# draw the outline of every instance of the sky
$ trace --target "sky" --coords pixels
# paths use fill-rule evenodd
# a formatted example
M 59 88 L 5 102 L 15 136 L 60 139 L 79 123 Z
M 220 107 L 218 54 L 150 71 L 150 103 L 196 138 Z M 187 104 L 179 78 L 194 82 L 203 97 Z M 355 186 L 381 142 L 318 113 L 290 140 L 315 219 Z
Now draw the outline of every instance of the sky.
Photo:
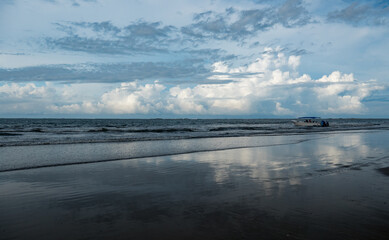
M 291 118 L 303 116 L 374 118 L 389 118 L 389 1 L 311 0 L 191 0 L 0 0 L 0 117 L 156 118 Z

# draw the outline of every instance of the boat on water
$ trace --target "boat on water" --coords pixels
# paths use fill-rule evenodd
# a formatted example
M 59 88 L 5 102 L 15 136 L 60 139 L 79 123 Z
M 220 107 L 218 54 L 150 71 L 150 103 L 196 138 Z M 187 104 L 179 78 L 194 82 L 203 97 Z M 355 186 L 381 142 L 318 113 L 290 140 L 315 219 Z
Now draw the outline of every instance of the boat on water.
M 296 120 L 292 120 L 292 121 L 295 126 L 312 127 L 328 127 L 329 125 L 328 121 L 325 121 L 323 120 L 319 117 L 301 117 Z

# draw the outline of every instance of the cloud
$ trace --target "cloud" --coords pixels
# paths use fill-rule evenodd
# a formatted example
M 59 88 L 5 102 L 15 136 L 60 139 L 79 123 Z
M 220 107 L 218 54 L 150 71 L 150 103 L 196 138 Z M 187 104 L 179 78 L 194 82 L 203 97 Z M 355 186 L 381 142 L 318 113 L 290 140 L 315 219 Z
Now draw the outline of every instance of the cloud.
M 231 68 L 222 63 L 214 63 L 216 76 L 223 74 L 233 81 L 228 83 L 200 85 L 184 88 L 179 86 L 171 88 L 168 92 L 159 93 L 158 97 L 165 107 L 161 109 L 152 104 L 160 111 L 178 114 L 226 114 L 230 115 L 239 114 L 267 114 L 272 113 L 276 115 L 295 115 L 312 113 L 323 114 L 361 114 L 366 110 L 363 105 L 363 100 L 375 91 L 383 90 L 383 88 L 373 81 L 366 83 L 359 83 L 354 79 L 352 74 L 342 74 L 336 71 L 319 79 L 311 79 L 307 74 L 299 75 L 296 71 L 298 57 L 284 55 L 276 50 L 268 49 L 254 62 L 246 66 Z M 236 73 L 241 73 L 237 78 Z
M 286 55 L 279 50 L 268 48 L 254 62 L 233 68 L 226 62 L 217 62 L 213 64 L 213 73 L 209 78 L 217 82 L 220 77 L 231 81 L 208 84 L 198 84 L 191 86 L 178 85 L 173 87 L 158 81 L 143 83 L 139 81 L 124 82 L 108 91 L 94 91 L 94 86 L 87 84 L 83 85 L 85 89 L 89 89 L 93 94 L 86 97 L 80 93 L 74 95 L 74 90 L 79 89 L 79 84 L 58 87 L 48 83 L 44 86 L 39 87 L 33 84 L 7 84 L 0 87 L 0 94 L 4 107 L 0 113 L 19 110 L 23 106 L 24 111 L 28 112 L 27 106 L 31 107 L 30 112 L 37 112 L 37 105 L 44 113 L 67 114 L 140 114 L 167 115 L 202 115 L 206 116 L 217 115 L 294 116 L 311 114 L 329 116 L 349 114 L 354 115 L 369 114 L 364 102 L 377 93 L 384 91 L 385 87 L 374 81 L 360 82 L 354 79 L 353 74 L 346 74 L 336 71 L 315 80 L 305 73 L 301 75 L 297 71 L 300 57 Z M 21 101 L 16 104 L 12 103 L 12 99 Z
M 353 75 L 354 74 L 343 74 L 338 71 L 335 71 L 328 76 L 326 76 L 326 75 L 316 81 L 319 82 L 329 82 L 333 83 L 340 82 L 353 82 L 355 81 Z
M 181 28 L 182 33 L 188 36 L 199 39 L 209 39 L 209 38 L 221 40 L 229 39 L 236 40 L 240 40 L 245 37 L 254 35 L 260 31 L 265 31 L 278 24 L 288 28 L 292 27 L 301 26 L 311 23 L 311 18 L 307 10 L 305 9 L 300 0 L 286 0 L 282 6 L 243 10 L 237 10 L 233 8 L 227 8 L 224 12 L 220 13 L 209 11 L 197 14 L 193 18 L 194 23 L 190 25 Z
M 179 62 L 186 63 L 202 62 L 206 65 L 210 60 L 215 61 L 225 59 L 230 59 L 236 57 L 234 54 L 227 54 L 227 51 L 221 49 L 216 45 L 211 49 L 206 45 L 200 46 L 191 39 L 182 36 L 181 31 L 173 26 L 166 26 L 159 22 L 152 22 L 138 21 L 124 27 L 119 27 L 106 20 L 105 22 L 77 22 L 54 24 L 63 36 L 57 37 L 45 38 L 45 44 L 51 50 L 58 49 L 75 52 L 80 52 L 90 54 L 99 57 L 103 54 L 113 58 L 120 58 L 126 56 L 136 60 L 137 56 L 142 55 L 142 59 L 147 58 L 151 59 L 150 63 L 158 66 L 170 64 L 162 64 L 156 61 L 169 61 L 176 60 L 175 65 Z M 134 66 L 133 70 L 136 72 L 139 67 L 141 71 L 143 66 Z M 159 72 L 165 72 L 170 69 L 166 67 L 166 70 L 158 69 Z M 183 71 L 188 72 L 188 68 L 182 68 Z M 154 67 L 151 66 L 150 71 L 147 72 L 153 71 Z M 138 65 L 144 64 L 139 61 Z M 171 71 L 173 75 L 177 72 Z
M 389 23 L 388 21 L 389 13 L 389 9 L 388 5 L 384 3 L 378 4 L 373 5 L 370 1 L 365 4 L 361 4 L 357 2 L 353 2 L 348 6 L 346 8 L 328 13 L 327 20 L 333 22 L 344 22 L 355 26 L 362 25 L 370 25 L 374 26 L 385 25 Z
M 56 94 L 55 89 L 51 88 L 49 85 L 45 86 L 37 86 L 33 83 L 23 84 L 17 84 L 13 83 L 11 84 L 5 84 L 0 87 L 0 114 L 5 113 L 21 113 L 25 112 L 30 114 L 39 113 L 43 113 L 46 107 L 50 105 Z
M 196 80 L 210 71 L 196 61 L 184 60 L 179 62 L 144 62 L 122 63 L 92 64 L 55 65 L 41 66 L 10 69 L 0 69 L 0 81 L 9 82 L 26 82 L 36 81 L 66 82 L 64 83 L 79 82 L 89 83 L 98 82 L 103 83 L 125 82 L 137 80 L 154 79 L 182 79 L 189 78 Z
M 323 114 L 361 114 L 365 110 L 362 101 L 374 91 L 384 89 L 374 82 L 366 83 L 359 83 L 355 81 L 352 74 L 342 74 L 336 71 L 328 75 L 316 80 L 305 74 L 301 76 L 295 71 L 298 62 L 295 56 L 286 56 L 276 51 L 268 50 L 259 58 L 254 62 L 246 66 L 235 68 L 228 68 L 228 66 L 222 63 L 214 63 L 215 70 L 218 74 L 225 73 L 224 77 L 227 77 L 235 81 L 225 84 L 204 86 L 200 85 L 190 89 L 174 89 L 178 97 L 179 93 L 185 91 L 185 97 L 181 101 L 196 103 L 202 103 L 203 109 L 209 114 L 258 114 L 271 112 L 275 115 L 300 115 L 312 113 Z M 235 78 L 233 73 L 242 73 L 250 74 L 243 78 Z M 269 106 L 262 106 L 264 102 Z
M 277 10 L 277 15 L 281 24 L 286 27 L 300 26 L 305 25 L 309 23 L 311 23 L 311 18 L 308 12 L 304 7 L 301 0 L 288 0 Z
M 164 109 L 163 102 L 161 95 L 167 87 L 160 84 L 157 81 L 153 83 L 142 85 L 137 82 L 126 82 L 115 88 L 110 91 L 104 93 L 93 101 L 82 99 L 75 103 L 53 104 L 46 106 L 46 110 L 49 112 L 69 114 L 80 114 L 78 113 L 86 114 L 106 113 L 113 114 L 158 114 L 160 109 Z M 77 85 L 70 85 L 67 90 L 68 91 L 78 87 Z M 65 91 L 62 91 L 62 95 L 65 96 Z M 82 97 L 80 94 L 78 97 Z
M 33 99 L 49 97 L 53 93 L 52 89 L 49 88 L 44 86 L 40 87 L 38 87 L 33 83 L 29 83 L 24 85 L 20 85 L 13 83 L 11 84 L 5 84 L 1 86 L 0 87 L 0 97 L 4 99 L 13 100 L 18 101 L 16 100 L 21 100 L 27 98 Z
M 66 34 L 64 37 L 56 38 L 51 37 L 46 39 L 46 45 L 50 48 L 57 48 L 72 51 L 77 51 L 95 54 L 132 54 L 139 53 L 162 52 L 168 52 L 168 47 L 175 39 L 174 32 L 175 28 L 172 26 L 164 26 L 159 22 L 151 22 L 138 21 L 122 28 L 115 26 L 110 22 L 74 22 L 66 24 L 62 23 L 56 23 L 57 29 Z
M 276 115 L 289 115 L 289 116 L 293 114 L 294 113 L 290 110 L 282 107 L 281 104 L 282 103 L 276 102 L 275 111 L 273 111 L 273 114 Z
M 192 47 L 197 45 L 201 39 L 230 40 L 237 40 L 241 41 L 244 37 L 255 35 L 258 31 L 265 31 L 278 24 L 288 28 L 305 25 L 311 22 L 311 18 L 308 12 L 303 6 L 301 0 L 287 0 L 280 6 L 255 9 L 241 10 L 237 10 L 231 7 L 222 12 L 208 11 L 200 13 L 194 15 L 192 24 L 186 25 L 180 28 L 170 25 L 165 25 L 161 22 L 148 22 L 143 20 L 139 20 L 123 27 L 116 26 L 109 21 L 97 22 L 66 22 L 56 23 L 57 31 L 59 29 L 61 37 L 49 37 L 45 39 L 45 45 L 51 49 L 59 49 L 96 54 L 130 55 L 135 54 L 162 53 L 167 53 L 174 49 L 181 50 L 188 46 L 188 44 L 192 44 Z
M 152 84 L 140 85 L 136 82 L 130 83 L 122 83 L 120 87 L 102 95 L 101 100 L 102 101 L 98 103 L 103 105 L 105 110 L 116 114 L 137 113 L 145 114 L 156 113 L 159 109 L 163 109 L 164 107 L 161 97 L 161 93 L 166 87 L 156 82 Z

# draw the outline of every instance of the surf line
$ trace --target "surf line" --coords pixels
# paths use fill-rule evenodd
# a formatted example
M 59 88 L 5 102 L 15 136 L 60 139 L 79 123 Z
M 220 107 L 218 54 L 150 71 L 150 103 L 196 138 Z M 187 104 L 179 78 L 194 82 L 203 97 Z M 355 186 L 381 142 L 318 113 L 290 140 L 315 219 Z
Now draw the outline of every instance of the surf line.
M 321 139 L 323 138 L 314 138 L 310 139 L 304 139 L 293 142 L 285 143 L 274 144 L 262 145 L 243 146 L 223 148 L 217 149 L 206 149 L 189 151 L 172 153 L 160 154 L 152 154 L 143 156 L 135 157 L 127 157 L 108 159 L 104 159 L 87 161 L 83 161 L 63 163 L 46 164 L 33 166 L 20 167 L 5 169 L 0 169 L 0 173 L 17 171 L 30 170 L 42 168 L 58 167 L 65 166 L 78 165 L 98 163 L 118 161 L 127 160 L 139 159 L 159 157 L 171 156 L 188 154 L 206 152 L 224 151 L 229 150 L 249 148 L 257 148 L 277 146 L 288 145 L 292 145 L 315 140 Z

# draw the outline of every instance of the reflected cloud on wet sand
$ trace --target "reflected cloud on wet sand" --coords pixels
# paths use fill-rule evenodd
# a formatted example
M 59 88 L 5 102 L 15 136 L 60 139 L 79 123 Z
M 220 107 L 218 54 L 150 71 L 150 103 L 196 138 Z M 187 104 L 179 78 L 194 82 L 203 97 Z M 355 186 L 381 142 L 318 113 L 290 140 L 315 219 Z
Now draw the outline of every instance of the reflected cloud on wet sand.
M 307 141 L 290 144 L 202 152 L 159 157 L 145 158 L 18 171 L 0 173 L 0 231 L 5 238 L 54 238 L 59 237 L 77 239 L 87 238 L 102 239 L 107 238 L 126 239 L 130 238 L 145 239 L 216 239 L 253 238 L 280 239 L 287 237 L 294 239 L 312 239 L 322 235 L 334 239 L 354 238 L 361 239 L 368 237 L 378 239 L 386 234 L 389 216 L 389 207 L 385 202 L 389 195 L 389 190 L 384 187 L 389 178 L 373 169 L 389 166 L 389 153 L 385 144 L 389 132 L 377 133 L 317 134 Z

